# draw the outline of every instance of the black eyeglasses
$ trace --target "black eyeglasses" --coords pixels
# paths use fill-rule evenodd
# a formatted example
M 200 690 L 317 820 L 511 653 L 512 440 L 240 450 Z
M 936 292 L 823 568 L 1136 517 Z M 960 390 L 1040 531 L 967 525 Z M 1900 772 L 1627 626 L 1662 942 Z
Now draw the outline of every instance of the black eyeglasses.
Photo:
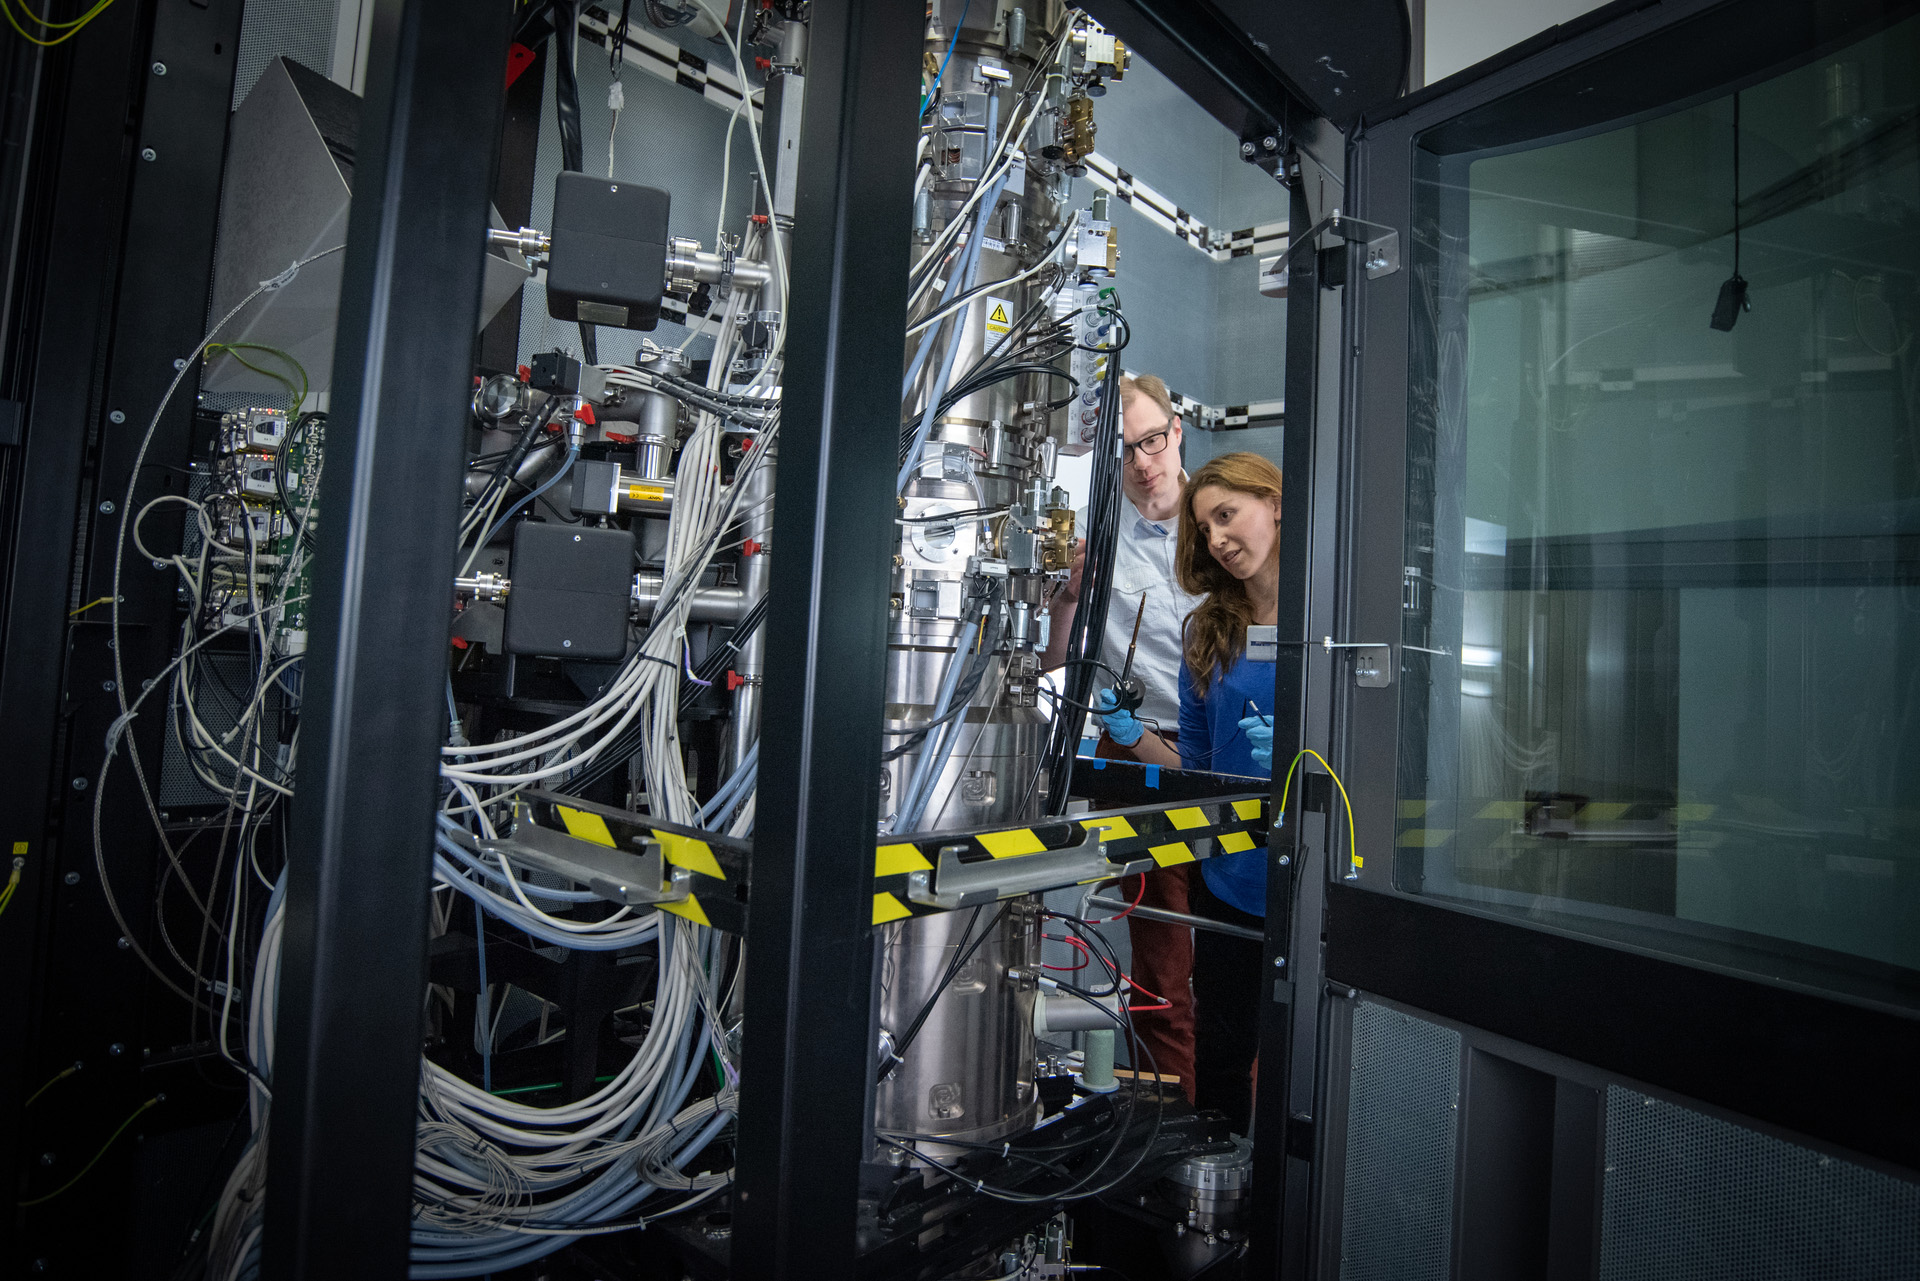
M 1130 462 L 1136 450 L 1146 455 L 1156 455 L 1164 451 L 1170 439 L 1171 426 L 1147 435 L 1136 442 L 1125 444 L 1123 452 L 1123 462 Z

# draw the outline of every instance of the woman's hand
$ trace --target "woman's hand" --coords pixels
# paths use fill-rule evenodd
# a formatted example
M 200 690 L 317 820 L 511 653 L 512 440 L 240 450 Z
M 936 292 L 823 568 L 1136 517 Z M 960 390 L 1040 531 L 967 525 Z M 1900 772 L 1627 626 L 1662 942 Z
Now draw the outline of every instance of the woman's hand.
M 1251 746 L 1252 757 L 1258 766 L 1271 774 L 1273 754 L 1273 726 L 1265 717 L 1254 715 L 1238 721 L 1239 727 Z

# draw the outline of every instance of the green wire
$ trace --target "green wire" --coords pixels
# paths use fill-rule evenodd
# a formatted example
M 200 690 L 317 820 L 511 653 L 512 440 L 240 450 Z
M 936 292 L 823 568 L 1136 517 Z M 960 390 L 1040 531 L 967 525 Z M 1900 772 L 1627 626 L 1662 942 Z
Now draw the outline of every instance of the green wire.
M 310 385 L 306 372 L 298 360 L 286 351 L 262 344 L 237 342 L 235 343 L 209 343 L 204 353 L 209 357 L 219 353 L 229 355 L 244 367 L 278 382 L 287 389 L 290 399 L 289 414 L 299 414 L 307 397 Z M 285 362 L 299 377 L 300 383 L 298 388 L 284 375 L 256 364 L 239 354 L 243 350 L 264 352 Z
M 54 1191 L 39 1197 L 18 1202 L 21 1208 L 36 1206 L 57 1198 L 81 1181 L 94 1167 L 118 1139 L 142 1114 L 165 1100 L 163 1093 L 154 1096 L 141 1105 L 119 1126 L 81 1170 L 63 1185 Z
M 496 1096 L 500 1097 L 558 1089 L 563 1088 L 564 1083 L 556 1082 L 546 1084 L 499 1089 L 491 1092 Z M 595 1077 L 595 1084 L 604 1083 L 614 1079 L 613 1074 Z

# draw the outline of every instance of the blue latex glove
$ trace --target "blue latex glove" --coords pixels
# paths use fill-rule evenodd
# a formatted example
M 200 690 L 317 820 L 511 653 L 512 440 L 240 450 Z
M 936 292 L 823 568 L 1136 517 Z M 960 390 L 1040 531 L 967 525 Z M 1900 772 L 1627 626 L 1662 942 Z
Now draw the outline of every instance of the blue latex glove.
M 1257 765 L 1271 774 L 1273 755 L 1273 726 L 1264 718 L 1256 715 L 1239 720 L 1238 725 L 1251 746 L 1251 754 Z
M 1110 739 L 1120 746 L 1130 747 L 1137 743 L 1144 732 L 1144 726 L 1129 710 L 1107 711 L 1117 706 L 1118 700 L 1113 689 L 1102 689 L 1092 705 L 1097 713 L 1103 713 L 1100 718 Z

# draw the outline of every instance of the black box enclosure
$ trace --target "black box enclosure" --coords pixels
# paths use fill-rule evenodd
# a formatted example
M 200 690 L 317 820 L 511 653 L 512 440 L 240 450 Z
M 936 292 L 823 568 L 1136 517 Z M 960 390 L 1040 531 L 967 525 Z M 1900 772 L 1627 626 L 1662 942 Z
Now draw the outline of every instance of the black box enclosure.
M 626 655 L 629 608 L 633 578 L 633 535 L 618 529 L 581 528 L 560 523 L 523 521 L 515 531 L 511 571 L 512 585 L 506 604 L 504 644 L 507 653 L 594 660 L 620 659 Z
M 612 181 L 577 172 L 561 172 L 556 181 L 546 292 L 549 314 L 557 319 L 638 330 L 653 330 L 657 324 L 664 291 L 670 197 L 668 192 L 633 183 Z

